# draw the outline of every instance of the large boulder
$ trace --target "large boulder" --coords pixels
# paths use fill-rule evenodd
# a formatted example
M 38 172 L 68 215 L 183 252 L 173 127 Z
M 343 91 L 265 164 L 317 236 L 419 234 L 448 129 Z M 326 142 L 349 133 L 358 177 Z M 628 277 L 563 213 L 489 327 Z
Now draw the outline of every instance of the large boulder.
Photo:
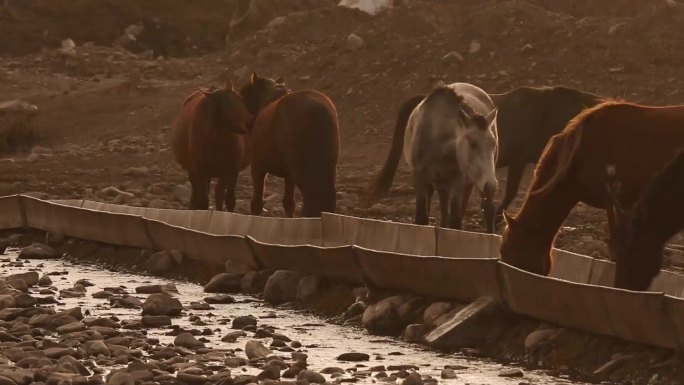
M 279 270 L 269 277 L 264 290 L 264 300 L 275 305 L 287 302 L 295 301 L 297 297 L 297 291 L 300 279 L 302 278 L 302 274 L 295 271 Z
M 242 293 L 247 294 L 255 294 L 262 293 L 270 276 L 272 275 L 273 271 L 269 270 L 262 270 L 256 271 L 249 272 L 245 274 L 241 281 L 240 288 Z
M 474 347 L 488 341 L 495 341 L 506 327 L 508 322 L 506 314 L 501 305 L 495 299 L 488 297 L 482 297 L 459 311 L 450 319 L 441 325 L 425 335 L 424 339 L 432 348 L 451 348 Z
M 46 245 L 39 243 L 35 243 L 31 245 L 23 248 L 19 251 L 19 259 L 57 259 L 61 258 L 61 254 L 52 248 Z
M 7 277 L 6 279 L 8 282 L 16 279 L 20 279 L 25 281 L 29 286 L 34 286 L 38 284 L 40 278 L 38 272 L 32 271 L 30 272 L 13 274 L 8 276 Z
M 415 296 L 403 295 L 399 295 L 386 298 L 378 302 L 367 307 L 363 314 L 362 321 L 362 326 L 372 334 L 383 335 L 396 335 L 400 334 L 407 324 L 417 317 L 418 313 L 423 310 L 423 304 L 421 299 Z
M 256 340 L 251 340 L 246 343 L 245 348 L 245 353 L 249 359 L 253 359 L 264 358 L 272 354 L 272 351 L 266 347 L 260 342 Z
M 145 263 L 145 266 L 148 272 L 152 274 L 163 274 L 173 269 L 176 263 L 170 252 L 166 251 L 161 251 L 149 256 Z
M 241 288 L 241 283 L 244 273 L 234 272 L 232 273 L 221 273 L 213 277 L 204 287 L 204 291 L 208 293 L 239 293 Z
M 157 293 L 159 294 L 151 294 L 142 305 L 142 315 L 159 315 L 176 316 L 180 314 L 183 309 L 182 303 L 177 299 L 165 294 Z

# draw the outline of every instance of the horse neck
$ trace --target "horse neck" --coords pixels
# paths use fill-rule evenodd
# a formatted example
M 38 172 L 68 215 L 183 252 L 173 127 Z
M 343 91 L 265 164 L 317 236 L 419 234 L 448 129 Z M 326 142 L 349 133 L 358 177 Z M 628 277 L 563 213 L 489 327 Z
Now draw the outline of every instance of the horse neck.
M 541 194 L 528 195 L 519 213 L 515 219 L 516 223 L 521 227 L 527 229 L 535 234 L 535 238 L 538 242 L 540 248 L 550 251 L 557 233 L 569 213 L 577 202 L 568 191 L 557 187 L 551 191 Z
M 261 106 L 260 105 L 256 114 L 257 115 L 263 111 L 267 107 L 285 96 L 290 93 L 290 89 L 282 89 L 284 90 L 279 90 L 265 100 Z

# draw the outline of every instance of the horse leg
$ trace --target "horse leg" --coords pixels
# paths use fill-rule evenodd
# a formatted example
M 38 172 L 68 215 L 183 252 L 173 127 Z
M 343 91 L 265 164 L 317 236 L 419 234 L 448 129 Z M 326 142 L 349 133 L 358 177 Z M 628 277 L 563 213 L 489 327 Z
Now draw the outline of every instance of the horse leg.
M 197 182 L 196 184 L 197 188 L 196 203 L 196 209 L 203 210 L 209 210 L 209 190 L 211 178 L 203 175 L 198 175 L 196 178 Z
M 414 182 L 416 194 L 416 205 L 415 224 L 420 225 L 429 225 L 430 205 L 431 199 L 433 191 L 433 187 L 428 183 L 418 178 Z
M 238 173 L 236 172 L 229 175 L 226 179 L 226 187 L 225 192 L 226 190 L 225 198 L 226 210 L 230 212 L 234 212 L 236 205 L 236 189 L 238 178 Z
M 473 187 L 473 183 L 465 183 L 462 181 L 456 181 L 451 185 L 450 198 L 450 203 L 449 228 L 461 230 L 463 226 L 462 223 L 466 208 L 463 202 L 467 202 Z
M 516 198 L 520 183 L 527 165 L 527 163 L 516 163 L 509 165 L 507 173 L 506 189 L 504 198 L 496 212 L 496 217 L 495 221 L 499 223 L 503 221 L 503 212 L 512 202 Z
M 225 198 L 225 194 L 227 181 L 225 177 L 220 177 L 217 182 L 215 186 L 214 192 L 215 198 L 215 211 L 223 211 L 223 206 Z
M 253 166 L 252 168 L 253 194 L 251 204 L 251 215 L 261 215 L 264 206 L 263 201 L 264 189 L 266 173 Z
M 295 183 L 293 178 L 289 176 L 285 176 L 284 195 L 282 202 L 286 217 L 290 218 L 294 217 L 295 205 Z
M 197 209 L 198 185 L 197 179 L 195 175 L 191 173 L 189 173 L 189 178 L 191 185 L 191 195 L 189 205 L 189 210 L 193 210 Z
M 444 228 L 449 228 L 449 219 L 450 197 L 450 192 L 447 186 L 439 185 L 437 188 L 441 213 L 440 226 Z
M 461 218 L 465 217 L 467 212 L 469 200 L 472 193 L 474 187 L 474 183 L 466 183 L 462 188 L 462 198 L 460 199 L 461 203 L 460 209 L 461 211 Z

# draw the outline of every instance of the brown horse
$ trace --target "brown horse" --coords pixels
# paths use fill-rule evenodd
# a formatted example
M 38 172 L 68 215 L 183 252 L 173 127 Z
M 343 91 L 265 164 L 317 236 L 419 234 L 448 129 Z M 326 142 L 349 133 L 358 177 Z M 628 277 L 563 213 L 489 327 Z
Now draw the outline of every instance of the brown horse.
M 276 81 L 266 78 L 260 78 L 253 72 L 251 79 L 240 91 L 249 109 L 256 117 L 252 132 L 253 153 L 251 170 L 254 190 L 252 200 L 251 211 L 254 216 L 262 213 L 265 178 L 267 174 L 285 178 L 285 190 L 283 200 L 286 217 L 293 217 L 295 209 L 295 186 L 299 189 L 303 197 L 302 216 L 307 217 L 320 216 L 323 211 L 332 212 L 336 211 L 336 175 L 339 150 L 339 129 L 336 109 L 331 100 L 323 94 L 314 90 L 289 91 L 280 79 Z
M 503 234 L 500 250 L 502 261 L 531 272 L 546 275 L 551 269 L 550 251 L 556 234 L 569 212 L 579 201 L 597 208 L 605 209 L 610 207 L 606 192 L 606 165 L 615 165 L 618 179 L 622 187 L 620 202 L 625 207 L 631 206 L 638 198 L 644 187 L 655 173 L 664 167 L 684 143 L 684 106 L 650 107 L 612 101 L 608 101 L 582 112 L 570 122 L 563 132 L 553 137 L 545 149 L 536 170 L 526 199 L 518 215 L 514 219 L 504 212 L 507 227 Z M 610 234 L 615 224 L 611 210 L 607 210 Z
M 196 91 L 186 98 L 172 128 L 172 148 L 177 161 L 187 172 L 192 186 L 190 209 L 209 209 L 209 186 L 212 178 L 220 178 L 215 187 L 215 210 L 223 210 L 224 199 L 228 211 L 235 211 L 235 190 L 239 172 L 249 165 L 249 157 L 248 133 L 253 119 L 240 95 L 234 91 L 231 83 L 227 82 L 225 88 L 208 90 L 202 89 Z
M 527 164 L 536 163 L 548 141 L 552 136 L 562 131 L 570 120 L 584 109 L 602 102 L 603 98 L 597 95 L 565 87 L 520 87 L 503 94 L 489 94 L 497 109 L 498 143 L 497 168 L 508 167 L 505 196 L 497 210 L 497 217 L 501 217 L 502 213 L 515 198 Z M 401 105 L 397 116 L 391 149 L 381 171 L 371 187 L 367 196 L 362 203 L 362 207 L 370 207 L 389 191 L 401 154 L 406 126 L 411 113 L 420 102 L 424 99 L 424 95 L 417 95 L 407 100 Z M 472 185 L 468 187 L 464 194 L 462 208 L 466 209 Z
M 629 211 L 623 211 L 616 195 L 612 195 L 617 216 L 616 226 L 611 238 L 611 251 L 616 262 L 615 287 L 626 289 L 643 291 L 648 289 L 654 277 L 659 273 L 662 266 L 664 246 L 668 239 L 684 228 L 684 148 L 675 157 L 648 185 L 639 199 Z

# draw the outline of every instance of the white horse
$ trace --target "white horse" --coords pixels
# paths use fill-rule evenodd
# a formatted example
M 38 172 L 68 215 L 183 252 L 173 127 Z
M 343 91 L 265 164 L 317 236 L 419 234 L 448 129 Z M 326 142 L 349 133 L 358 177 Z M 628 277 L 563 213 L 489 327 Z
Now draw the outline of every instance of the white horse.
M 488 232 L 494 233 L 495 206 L 493 198 L 498 186 L 495 170 L 497 151 L 497 128 L 496 123 L 497 111 L 491 99 L 485 91 L 473 85 L 465 83 L 454 83 L 449 85 L 439 85 L 416 106 L 409 118 L 404 135 L 404 157 L 411 169 L 416 195 L 416 224 L 428 224 L 432 194 L 436 189 L 440 202 L 442 227 L 461 229 L 463 214 L 466 208 L 462 204 L 463 198 L 474 184 L 483 196 L 483 208 Z

